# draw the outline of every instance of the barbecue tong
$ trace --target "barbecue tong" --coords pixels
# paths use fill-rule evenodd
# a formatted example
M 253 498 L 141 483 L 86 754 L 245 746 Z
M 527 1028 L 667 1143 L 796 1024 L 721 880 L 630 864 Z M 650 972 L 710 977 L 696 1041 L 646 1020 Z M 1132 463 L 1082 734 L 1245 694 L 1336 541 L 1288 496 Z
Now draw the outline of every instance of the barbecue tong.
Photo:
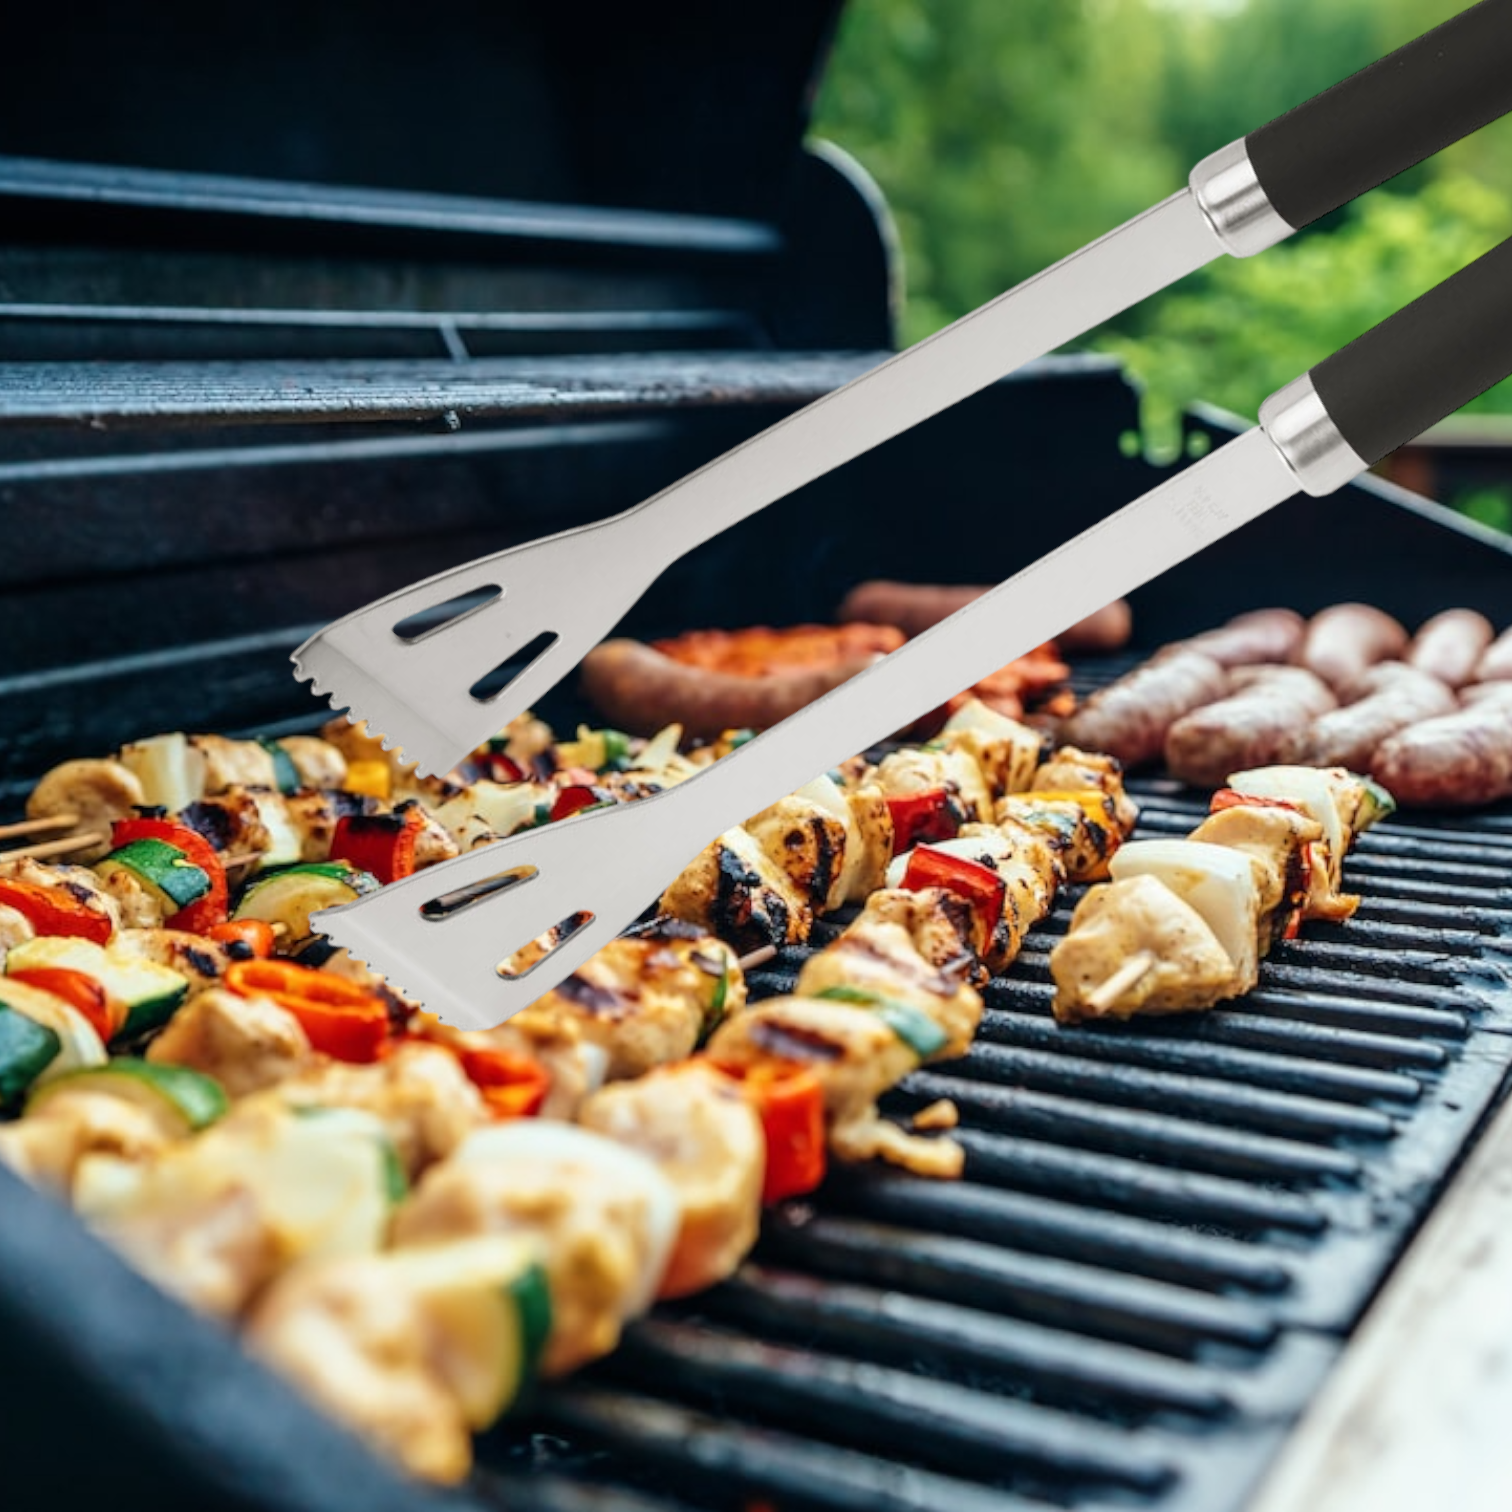
M 1512 372 L 1512 244 L 1510 239 L 1266 400 L 1257 426 L 1085 531 L 835 689 L 677 786 L 656 795 L 526 830 L 389 885 L 366 899 L 312 915 L 312 925 L 449 1023 L 468 1028 L 491 1027 L 546 993 L 632 921 L 705 843 L 918 717 L 1101 606 L 1133 590 L 1300 491 L 1324 496 Z M 509 976 L 499 964 L 559 925 L 565 939 L 530 970 Z
M 1196 165 L 1186 189 L 943 330 L 797 412 L 626 513 L 474 561 L 396 592 L 331 624 L 294 652 L 296 674 L 418 766 L 420 774 L 443 774 L 543 695 L 604 636 L 673 560 L 747 516 L 1112 317 L 1226 252 L 1244 257 L 1262 250 L 1512 109 L 1512 0 L 1483 2 Z M 547 633 L 556 638 L 500 691 L 475 697 L 488 674 Z M 408 639 L 395 628 L 417 616 L 441 617 L 454 600 L 471 595 L 484 601 Z

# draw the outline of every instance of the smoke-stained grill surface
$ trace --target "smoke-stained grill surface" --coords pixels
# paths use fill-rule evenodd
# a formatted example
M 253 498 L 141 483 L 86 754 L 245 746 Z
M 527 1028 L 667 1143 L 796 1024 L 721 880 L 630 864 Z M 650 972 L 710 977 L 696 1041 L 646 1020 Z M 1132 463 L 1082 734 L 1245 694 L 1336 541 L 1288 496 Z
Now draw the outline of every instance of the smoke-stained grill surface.
M 463 4 L 433 26 L 390 4 L 320 12 L 274 0 L 230 23 L 177 1 L 146 20 L 102 5 L 32 14 L 30 62 L 0 100 L 0 350 L 0 498 L 8 531 L 0 562 L 0 807 L 10 808 L 46 765 L 168 728 L 274 732 L 319 720 L 286 654 L 329 619 L 442 566 L 629 506 L 883 355 L 892 341 L 892 245 L 873 190 L 851 164 L 800 141 L 833 5 L 771 5 L 727 21 L 696 5 L 644 9 Z M 1071 1031 L 1051 1024 L 1046 955 L 1074 900 L 1066 898 L 999 982 L 971 1057 L 912 1078 L 895 1111 L 948 1095 L 961 1106 L 969 1171 L 960 1185 L 857 1170 L 771 1218 L 759 1252 L 734 1283 L 646 1321 L 604 1366 L 544 1393 L 532 1418 L 482 1445 L 474 1501 L 557 1512 L 739 1509 L 1236 1508 L 1465 1148 L 1512 1060 L 1512 813 L 1405 816 L 1365 836 L 1348 869 L 1362 912 L 1271 955 L 1258 993 L 1207 1015 Z M 0 1324 L 25 1372 L 0 1421 L 5 1463 L 41 1466 L 36 1482 L 7 1477 L 18 1507 L 150 1494 L 154 1506 L 316 1512 L 437 1506 L 434 1494 L 404 1484 L 83 1234 L 69 1214 L 0 1173 Z M 1040 363 L 772 508 L 672 567 L 622 627 L 642 639 L 696 627 L 825 619 L 851 584 L 876 576 L 943 582 L 1004 577 L 1158 480 L 1127 443 L 1139 424 L 1133 393 L 1109 361 L 1065 356 Z M 1145 648 L 1261 605 L 1371 600 L 1412 624 L 1454 602 L 1506 620 L 1509 547 L 1416 497 L 1369 480 L 1325 501 L 1296 499 L 1136 596 L 1136 633 Z M 1189 794 L 1140 780 L 1141 835 L 1186 833 L 1200 810 Z M 1190 418 L 1191 454 L 1231 434 L 1228 418 Z M 789 987 L 802 951 L 755 973 L 760 993 Z M 562 729 L 585 712 L 566 688 L 545 712 Z M 322 89 L 343 68 L 366 87 Z

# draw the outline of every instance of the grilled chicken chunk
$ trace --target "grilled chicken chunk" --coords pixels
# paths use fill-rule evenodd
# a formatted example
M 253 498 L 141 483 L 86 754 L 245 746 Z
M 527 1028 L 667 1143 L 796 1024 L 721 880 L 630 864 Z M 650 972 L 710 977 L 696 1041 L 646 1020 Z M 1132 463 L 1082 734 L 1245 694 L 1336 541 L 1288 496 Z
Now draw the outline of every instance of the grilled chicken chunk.
M 1108 861 L 1121 842 L 1123 836 L 1116 817 L 1115 799 L 1100 791 L 1082 790 L 1071 796 L 1029 793 L 1004 797 L 996 804 L 995 817 L 1000 824 L 1014 819 L 1040 832 L 1052 844 L 1059 847 L 1069 880 L 1077 882 L 1101 880 L 1107 876 Z
M 198 993 L 175 1015 L 147 1049 L 146 1057 L 149 1061 L 190 1067 L 216 1079 L 231 1098 L 239 1098 L 275 1085 L 312 1068 L 318 1060 L 301 1025 L 293 1015 L 270 999 L 237 996 L 218 988 Z
M 203 795 L 212 796 L 234 787 L 254 787 L 278 790 L 278 773 L 272 753 L 258 741 L 236 740 L 213 734 L 188 736 L 188 745 L 203 761 Z
M 845 863 L 848 841 L 846 820 L 800 791 L 783 799 L 747 821 L 744 827 L 772 863 L 779 867 L 803 899 L 817 912 L 831 912 L 844 902 L 846 886 Z M 837 790 L 836 795 L 842 814 L 848 814 Z
M 341 751 L 329 741 L 315 736 L 292 735 L 283 737 L 278 742 L 293 764 L 303 788 L 319 790 L 342 790 L 347 778 L 348 763 Z
M 847 836 L 847 851 L 843 873 L 843 902 L 862 902 L 881 886 L 893 852 L 894 826 L 882 787 L 868 780 L 840 790 L 850 811 L 852 827 Z
M 801 996 L 768 998 L 727 1019 L 710 1041 L 709 1055 L 717 1064 L 743 1068 L 774 1059 L 805 1065 L 817 1075 L 824 1089 L 826 1117 L 832 1131 L 874 1117 L 876 1100 L 918 1065 L 919 1058 L 879 1016 L 867 1008 L 844 1002 Z
M 277 1279 L 255 1309 L 245 1335 L 249 1347 L 306 1396 L 416 1476 L 447 1484 L 460 1480 L 472 1464 L 471 1435 L 461 1404 L 438 1370 L 434 1335 L 418 1299 L 398 1285 L 383 1256 L 352 1256 L 300 1264 Z
M 1026 790 L 1042 755 L 1045 742 L 1040 732 L 989 707 L 980 700 L 972 697 L 953 714 L 942 729 L 940 740 L 949 750 L 962 752 L 975 759 L 991 798 Z M 986 820 L 990 815 L 990 806 L 977 817 Z
M 56 1091 L 26 1117 L 0 1126 L 0 1159 L 26 1180 L 67 1193 L 79 1163 L 88 1154 L 106 1154 L 128 1160 L 146 1160 L 168 1146 L 172 1137 L 162 1121 L 141 1105 L 104 1093 L 77 1088 Z
M 936 749 L 909 747 L 888 753 L 876 769 L 875 780 L 886 797 L 899 798 L 945 789 L 958 807 L 963 821 L 985 821 L 992 817 L 992 796 L 976 756 L 966 749 Z
M 477 1089 L 462 1070 L 456 1057 L 441 1047 L 418 1040 L 402 1040 L 385 1059 L 371 1064 L 317 1063 L 308 1070 L 278 1084 L 275 1094 L 291 1107 L 361 1108 L 381 1120 L 405 1169 L 411 1176 L 454 1151 L 472 1131 L 489 1121 L 489 1113 Z
M 209 797 L 202 798 L 181 810 L 177 817 L 200 834 L 221 853 L 240 855 L 260 855 L 271 847 L 272 837 L 258 803 L 244 789 L 234 788 Z
M 1314 870 L 1325 888 L 1328 882 L 1326 863 L 1315 868 L 1309 853 L 1322 834 L 1319 824 L 1293 809 L 1271 806 L 1241 805 L 1209 815 L 1191 834 L 1191 840 L 1222 845 L 1247 855 L 1254 866 L 1259 910 L 1259 938 L 1264 952 L 1275 939 L 1285 934 L 1308 899 Z M 1348 911 L 1359 903 L 1356 897 Z
M 1076 908 L 1069 931 L 1051 951 L 1050 968 L 1055 985 L 1054 1014 L 1059 1022 L 1074 1023 L 1096 1018 L 1127 1018 L 1136 1013 L 1173 1013 L 1208 1007 L 1240 990 L 1229 955 L 1200 915 L 1154 876 L 1142 875 L 1090 888 Z
M 614 1349 L 624 1322 L 647 1308 L 659 1287 L 680 1223 L 678 1200 L 672 1184 L 649 1158 L 583 1128 L 521 1119 L 477 1132 L 453 1156 L 430 1169 L 403 1203 L 394 1222 L 393 1241 L 397 1246 L 422 1245 L 491 1232 L 538 1238 L 546 1256 L 554 1325 L 542 1359 L 542 1374 L 556 1377 Z
M 743 953 L 767 945 L 779 946 L 805 940 L 812 927 L 813 911 L 786 874 L 768 857 L 751 833 L 739 828 L 730 830 L 706 848 L 663 894 L 659 911 L 709 930 Z
M 877 1156 L 921 1174 L 948 1177 L 959 1175 L 965 1159 L 960 1147 L 948 1141 L 918 1138 L 884 1120 L 876 1110 L 877 1099 L 919 1065 L 919 1057 L 874 1009 L 841 1001 L 797 996 L 767 999 L 728 1019 L 710 1041 L 709 1055 L 717 1064 L 743 1069 L 776 1061 L 801 1065 L 812 1071 L 823 1088 L 828 1146 L 839 1159 L 860 1162 Z
M 987 974 L 977 958 L 986 947 L 987 939 L 971 904 L 956 893 L 943 888 L 920 889 L 882 888 L 871 894 L 856 921 L 900 926 L 907 934 L 917 952 L 943 977 L 977 986 Z
M 726 1013 L 737 1010 L 745 1003 L 745 984 L 732 948 L 700 929 L 672 919 L 658 922 L 656 933 L 613 940 L 532 1008 L 575 1022 L 585 1038 L 608 1053 L 607 1077 L 612 1080 L 641 1076 L 652 1068 L 689 1056 L 704 1033 Z
M 580 1114 L 580 1124 L 650 1158 L 671 1182 L 682 1210 L 680 1228 L 658 1291 L 663 1298 L 690 1295 L 729 1277 L 757 1239 L 766 1144 L 758 1117 L 736 1082 L 703 1061 L 689 1061 L 655 1070 L 637 1081 L 610 1085 L 587 1100 Z
M 1029 786 L 1031 791 L 1059 791 L 1100 790 L 1113 800 L 1113 818 L 1124 837 L 1133 832 L 1139 811 L 1124 789 L 1122 764 L 1112 756 L 1089 752 L 1068 745 L 1057 748 L 1047 760 L 1036 768 Z
M 1000 875 L 1005 885 L 1004 905 L 990 933 L 977 949 L 989 974 L 1001 972 L 1018 954 L 1028 930 L 1043 919 L 1052 907 L 1061 869 L 1047 843 L 1037 835 L 1024 845 L 1021 835 L 994 825 L 968 824 L 952 839 L 931 844 L 928 848 L 975 862 Z M 892 869 L 899 881 L 906 874 L 909 856 L 896 859 Z
M 128 927 L 118 932 L 111 947 L 120 954 L 135 956 L 173 969 L 189 980 L 191 995 L 217 986 L 233 958 L 227 947 L 198 934 L 160 927 Z
M 945 1044 L 922 1059 L 958 1057 L 968 1049 L 981 1018 L 981 998 L 969 983 L 936 967 L 916 948 L 908 928 L 863 913 L 830 945 L 807 960 L 800 971 L 795 990 L 800 997 L 819 997 L 828 991 L 873 993 L 880 999 L 904 1003 L 920 1010 L 945 1036 Z

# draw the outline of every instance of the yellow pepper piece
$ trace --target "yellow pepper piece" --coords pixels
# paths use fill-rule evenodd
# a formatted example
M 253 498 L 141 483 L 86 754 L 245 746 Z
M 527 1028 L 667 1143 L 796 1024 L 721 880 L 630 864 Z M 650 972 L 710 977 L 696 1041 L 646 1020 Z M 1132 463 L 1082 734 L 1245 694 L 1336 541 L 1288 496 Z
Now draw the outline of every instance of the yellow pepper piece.
M 391 773 L 387 762 L 380 760 L 357 760 L 349 763 L 344 787 L 347 792 L 387 800 L 391 792 Z
M 1080 806 L 1088 817 L 1100 824 L 1107 825 L 1110 821 L 1110 796 L 1100 789 L 1079 789 L 1075 790 L 1034 790 L 1017 796 L 1027 799 L 1054 802 L 1073 802 Z

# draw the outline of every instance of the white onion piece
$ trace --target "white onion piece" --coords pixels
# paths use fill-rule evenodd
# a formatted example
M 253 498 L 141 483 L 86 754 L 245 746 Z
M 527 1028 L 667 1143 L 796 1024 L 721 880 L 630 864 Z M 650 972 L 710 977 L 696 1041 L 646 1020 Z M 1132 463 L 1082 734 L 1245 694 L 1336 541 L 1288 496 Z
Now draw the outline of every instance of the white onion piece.
M 650 739 L 639 755 L 634 760 L 635 769 L 653 772 L 660 771 L 676 757 L 683 734 L 683 728 L 680 724 L 674 723 L 665 727 Z
M 1163 883 L 1202 917 L 1242 975 L 1253 970 L 1258 950 L 1258 891 L 1250 856 L 1221 845 L 1187 840 L 1163 839 L 1125 843 L 1110 860 L 1110 871 L 1115 882 L 1146 874 Z

